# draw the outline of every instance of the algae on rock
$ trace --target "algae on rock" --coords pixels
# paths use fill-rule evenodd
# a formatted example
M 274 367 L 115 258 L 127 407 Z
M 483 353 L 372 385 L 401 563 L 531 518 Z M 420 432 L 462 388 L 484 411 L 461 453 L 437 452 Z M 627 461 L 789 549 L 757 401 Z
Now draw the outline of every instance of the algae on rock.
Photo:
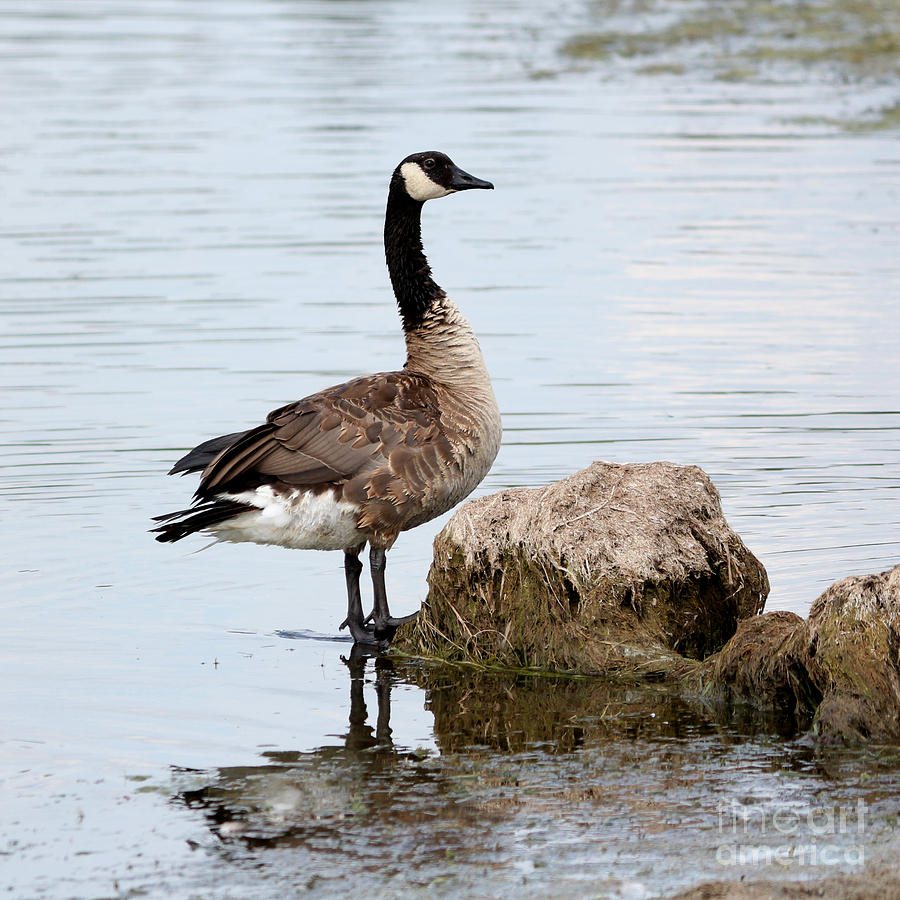
M 811 717 L 812 731 L 822 740 L 852 743 L 862 740 L 896 743 L 900 740 L 900 565 L 879 574 L 848 577 L 832 585 L 814 602 L 807 621 L 788 613 L 769 613 L 743 624 L 722 651 L 691 677 L 703 681 L 705 693 L 766 708 L 777 707 L 800 718 Z
M 435 556 L 429 575 L 429 593 L 414 627 L 398 635 L 398 646 L 407 652 L 508 666 L 594 674 L 655 677 L 682 672 L 721 647 L 734 632 L 740 619 L 760 613 L 769 588 L 765 570 L 723 518 L 718 492 L 702 469 L 663 462 L 627 465 L 597 462 L 573 476 L 539 489 L 511 489 L 467 503 L 458 510 L 435 541 Z

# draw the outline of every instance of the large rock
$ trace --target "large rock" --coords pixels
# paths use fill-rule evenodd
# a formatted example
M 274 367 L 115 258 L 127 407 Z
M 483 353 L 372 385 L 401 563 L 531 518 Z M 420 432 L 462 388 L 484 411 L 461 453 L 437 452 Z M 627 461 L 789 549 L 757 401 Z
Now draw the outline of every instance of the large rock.
M 597 462 L 573 476 L 540 489 L 511 489 L 467 503 L 459 509 L 435 541 L 429 593 L 414 627 L 398 635 L 398 645 L 409 652 L 510 666 L 570 672 L 654 676 L 683 671 L 722 646 L 734 632 L 740 619 L 760 613 L 769 588 L 765 570 L 724 519 L 717 491 L 701 468 L 663 463 L 625 465 Z
M 796 715 L 800 721 L 811 715 L 813 732 L 822 740 L 850 743 L 865 740 L 896 743 L 900 740 L 900 566 L 879 574 L 846 578 L 832 585 L 814 602 L 807 621 L 788 613 L 770 613 L 742 624 L 730 642 L 698 672 L 692 673 L 691 680 L 699 679 L 705 693 L 752 704 L 762 709 L 778 708 Z

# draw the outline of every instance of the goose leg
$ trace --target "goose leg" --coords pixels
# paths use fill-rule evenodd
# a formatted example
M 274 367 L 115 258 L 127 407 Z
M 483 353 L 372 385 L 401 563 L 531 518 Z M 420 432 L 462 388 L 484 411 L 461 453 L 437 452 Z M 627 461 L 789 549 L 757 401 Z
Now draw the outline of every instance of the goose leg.
M 376 639 L 388 642 L 392 640 L 398 627 L 404 623 L 410 621 L 416 617 L 417 613 L 397 618 L 391 616 L 388 605 L 384 578 L 386 563 L 386 550 L 371 546 L 369 555 L 370 569 L 373 583 L 374 597 L 373 619 L 374 623 L 374 634 Z
M 376 644 L 380 642 L 375 638 L 373 626 L 366 626 L 366 620 L 363 614 L 359 581 L 363 566 L 358 557 L 361 547 L 354 551 L 345 551 L 344 563 L 348 600 L 348 610 L 347 617 L 341 625 L 340 629 L 348 627 L 356 643 L 367 644 Z

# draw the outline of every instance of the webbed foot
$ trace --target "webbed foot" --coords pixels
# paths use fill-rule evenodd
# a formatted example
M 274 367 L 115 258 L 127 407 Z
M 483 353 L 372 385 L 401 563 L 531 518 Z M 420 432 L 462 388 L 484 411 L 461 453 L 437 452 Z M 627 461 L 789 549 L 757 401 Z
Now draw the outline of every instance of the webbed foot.
M 340 629 L 349 628 L 350 633 L 354 640 L 354 646 L 359 645 L 378 650 L 386 650 L 391 639 L 376 633 L 375 627 L 364 620 L 349 617 L 341 624 Z

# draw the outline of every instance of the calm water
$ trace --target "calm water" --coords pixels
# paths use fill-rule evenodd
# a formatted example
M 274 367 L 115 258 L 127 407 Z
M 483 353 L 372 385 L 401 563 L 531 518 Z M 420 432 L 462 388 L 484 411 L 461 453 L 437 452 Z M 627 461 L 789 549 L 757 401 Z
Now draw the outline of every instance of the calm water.
M 404 352 L 379 245 L 387 176 L 403 155 L 434 146 L 498 189 L 428 205 L 423 230 L 435 274 L 477 327 L 506 423 L 504 446 L 481 491 L 548 482 L 598 459 L 700 464 L 719 486 L 729 520 L 767 567 L 773 588 L 768 607 L 804 612 L 824 587 L 845 575 L 883 570 L 900 560 L 900 252 L 900 150 L 896 132 L 851 133 L 824 122 L 883 101 L 889 88 L 797 71 L 744 83 L 687 75 L 641 75 L 615 61 L 572 61 L 559 50 L 572 35 L 596 29 L 603 7 L 518 0 L 496 4 L 281 0 L 127 3 L 122 0 L 0 0 L 0 173 L 4 213 L 0 227 L 0 491 L 4 513 L 0 653 L 0 887 L 14 897 L 270 897 L 289 888 L 340 895 L 344 876 L 389 872 L 392 893 L 509 896 L 637 890 L 640 897 L 727 873 L 715 859 L 716 803 L 731 797 L 804 805 L 856 803 L 855 778 L 836 779 L 794 749 L 704 720 L 681 731 L 615 732 L 560 747 L 555 724 L 516 746 L 517 727 L 476 722 L 454 743 L 438 719 L 439 686 L 416 670 L 347 669 L 345 643 L 279 639 L 279 628 L 334 634 L 345 604 L 340 556 L 244 546 L 158 545 L 145 533 L 150 515 L 182 507 L 193 484 L 163 475 L 179 454 L 202 439 L 250 425 L 275 406 L 356 374 L 398 367 Z M 388 584 L 398 615 L 419 605 L 438 521 L 405 536 L 389 556 Z M 646 796 L 659 839 L 647 850 L 645 821 L 595 773 L 631 765 L 629 797 Z M 444 672 L 452 710 L 525 687 L 459 686 Z M 669 752 L 697 778 L 667 800 L 658 760 Z M 586 832 L 549 786 L 585 779 L 597 788 L 578 800 Z M 553 721 L 596 717 L 600 701 L 571 696 Z M 375 709 L 390 693 L 392 738 L 377 732 Z M 890 823 L 882 779 L 865 798 Z M 416 856 L 418 828 L 438 854 Z M 652 707 L 639 704 L 627 716 L 650 723 Z M 296 831 L 309 818 L 323 821 L 323 833 Z M 865 835 L 874 848 L 890 827 Z

